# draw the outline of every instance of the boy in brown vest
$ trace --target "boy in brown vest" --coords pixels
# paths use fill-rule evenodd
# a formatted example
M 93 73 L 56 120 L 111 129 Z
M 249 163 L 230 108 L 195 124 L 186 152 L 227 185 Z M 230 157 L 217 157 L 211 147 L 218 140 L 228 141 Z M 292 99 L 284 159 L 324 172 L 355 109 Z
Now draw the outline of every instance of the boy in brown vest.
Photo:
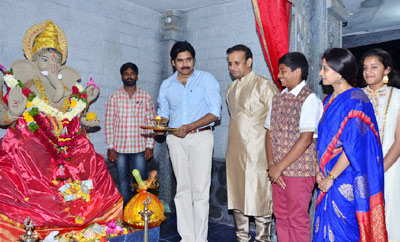
M 279 242 L 310 241 L 310 221 L 308 210 L 315 182 L 315 163 L 316 155 L 314 133 L 317 129 L 323 109 L 321 101 L 306 84 L 308 72 L 308 62 L 303 54 L 296 52 L 290 52 L 279 59 L 279 72 L 278 77 L 285 88 L 282 92 L 274 97 L 270 111 L 265 122 L 266 134 L 266 146 L 269 168 L 268 175 L 272 183 L 274 212 L 276 219 L 276 227 Z

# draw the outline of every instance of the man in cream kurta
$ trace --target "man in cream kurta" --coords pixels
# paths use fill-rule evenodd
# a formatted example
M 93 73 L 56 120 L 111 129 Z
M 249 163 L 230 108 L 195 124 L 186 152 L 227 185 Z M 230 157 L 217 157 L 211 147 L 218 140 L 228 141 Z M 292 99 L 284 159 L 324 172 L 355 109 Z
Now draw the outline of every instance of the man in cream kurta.
M 268 164 L 265 149 L 265 135 L 264 122 L 271 106 L 272 97 L 279 92 L 274 83 L 256 74 L 252 70 L 252 54 L 250 49 L 243 45 L 237 45 L 227 50 L 229 69 L 235 80 L 228 88 L 226 92 L 226 98 L 231 118 L 230 123 L 228 137 L 228 146 L 226 156 L 228 206 L 233 212 L 236 228 L 237 241 L 250 241 L 249 226 L 249 216 L 254 216 L 256 227 L 256 241 L 270 241 L 270 231 L 273 211 L 272 202 L 272 193 L 271 184 L 267 175 Z

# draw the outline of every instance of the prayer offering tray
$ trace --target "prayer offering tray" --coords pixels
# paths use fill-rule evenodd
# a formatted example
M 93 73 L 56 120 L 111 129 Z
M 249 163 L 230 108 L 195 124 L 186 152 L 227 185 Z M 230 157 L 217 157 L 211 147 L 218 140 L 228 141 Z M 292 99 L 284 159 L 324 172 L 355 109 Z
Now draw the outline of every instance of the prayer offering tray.
M 161 126 L 141 126 L 142 129 L 150 129 L 156 131 L 179 131 L 182 129 L 178 128 L 163 127 Z

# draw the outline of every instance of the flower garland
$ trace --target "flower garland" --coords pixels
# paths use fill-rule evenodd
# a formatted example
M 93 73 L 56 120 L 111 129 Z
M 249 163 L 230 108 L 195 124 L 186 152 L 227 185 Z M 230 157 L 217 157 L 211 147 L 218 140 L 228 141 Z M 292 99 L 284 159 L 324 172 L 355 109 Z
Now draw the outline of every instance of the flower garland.
M 6 84 L 10 89 L 16 86 L 20 86 L 23 90 L 23 94 L 28 98 L 27 109 L 31 107 L 37 107 L 38 111 L 56 118 L 56 119 L 61 121 L 66 119 L 70 121 L 75 117 L 81 114 L 87 106 L 87 94 L 84 90 L 82 86 L 78 84 L 72 87 L 72 92 L 70 108 L 64 113 L 53 107 L 48 104 L 40 98 L 35 95 L 30 89 L 24 87 L 20 81 L 15 78 L 11 71 L 6 71 L 3 78 Z M 29 116 L 28 114 L 24 114 L 24 118 Z M 33 122 L 31 118 L 27 118 L 32 122 Z M 35 131 L 31 129 L 32 133 Z
M 78 116 L 88 107 L 87 94 L 83 87 L 78 84 L 72 87 L 72 94 L 69 100 L 70 104 L 66 112 L 62 112 L 45 102 L 29 89 L 24 87 L 22 83 L 14 77 L 12 71 L 6 71 L 3 79 L 8 87 L 11 88 L 18 86 L 22 88 L 22 93 L 28 98 L 26 108 L 22 116 L 26 122 L 29 130 L 37 136 L 50 152 L 56 155 L 58 169 L 56 179 L 60 181 L 68 180 L 69 176 L 68 171 L 64 166 L 66 162 L 70 161 L 71 157 L 70 152 L 73 147 L 73 139 L 82 133 L 79 131 L 74 133 L 72 129 L 76 124 Z M 44 126 L 43 115 L 39 115 L 39 112 L 49 116 L 50 121 L 53 117 L 62 124 L 62 129 L 61 134 L 56 136 L 51 130 L 43 128 Z M 47 100 L 45 96 L 41 98 Z M 41 85 L 37 88 L 40 89 Z
M 100 225 L 96 223 L 87 227 L 87 228 L 81 231 L 74 231 L 64 234 L 57 236 L 58 241 L 73 242 L 77 241 L 78 242 L 89 242 L 108 241 L 107 238 L 112 238 L 118 236 L 126 235 L 130 233 L 138 231 L 129 227 L 128 227 L 121 222 L 123 221 L 110 221 L 103 225 Z

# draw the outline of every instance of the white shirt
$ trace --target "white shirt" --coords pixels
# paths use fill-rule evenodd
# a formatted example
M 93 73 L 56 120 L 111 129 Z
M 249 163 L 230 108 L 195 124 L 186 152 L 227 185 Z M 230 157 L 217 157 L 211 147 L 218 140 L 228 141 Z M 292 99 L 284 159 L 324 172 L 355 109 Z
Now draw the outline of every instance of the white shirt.
M 316 93 L 311 93 L 305 100 L 302 106 L 301 111 L 300 117 L 299 126 L 300 133 L 307 132 L 314 132 L 314 138 L 316 138 L 317 130 L 320 118 L 322 117 L 323 111 L 323 106 L 321 100 L 314 94 Z M 290 93 L 296 96 L 299 94 L 302 89 L 307 83 L 303 81 L 290 91 Z M 272 107 L 270 107 L 264 126 L 266 129 L 270 129 L 270 125 L 271 113 Z M 289 92 L 286 87 L 279 95 Z

